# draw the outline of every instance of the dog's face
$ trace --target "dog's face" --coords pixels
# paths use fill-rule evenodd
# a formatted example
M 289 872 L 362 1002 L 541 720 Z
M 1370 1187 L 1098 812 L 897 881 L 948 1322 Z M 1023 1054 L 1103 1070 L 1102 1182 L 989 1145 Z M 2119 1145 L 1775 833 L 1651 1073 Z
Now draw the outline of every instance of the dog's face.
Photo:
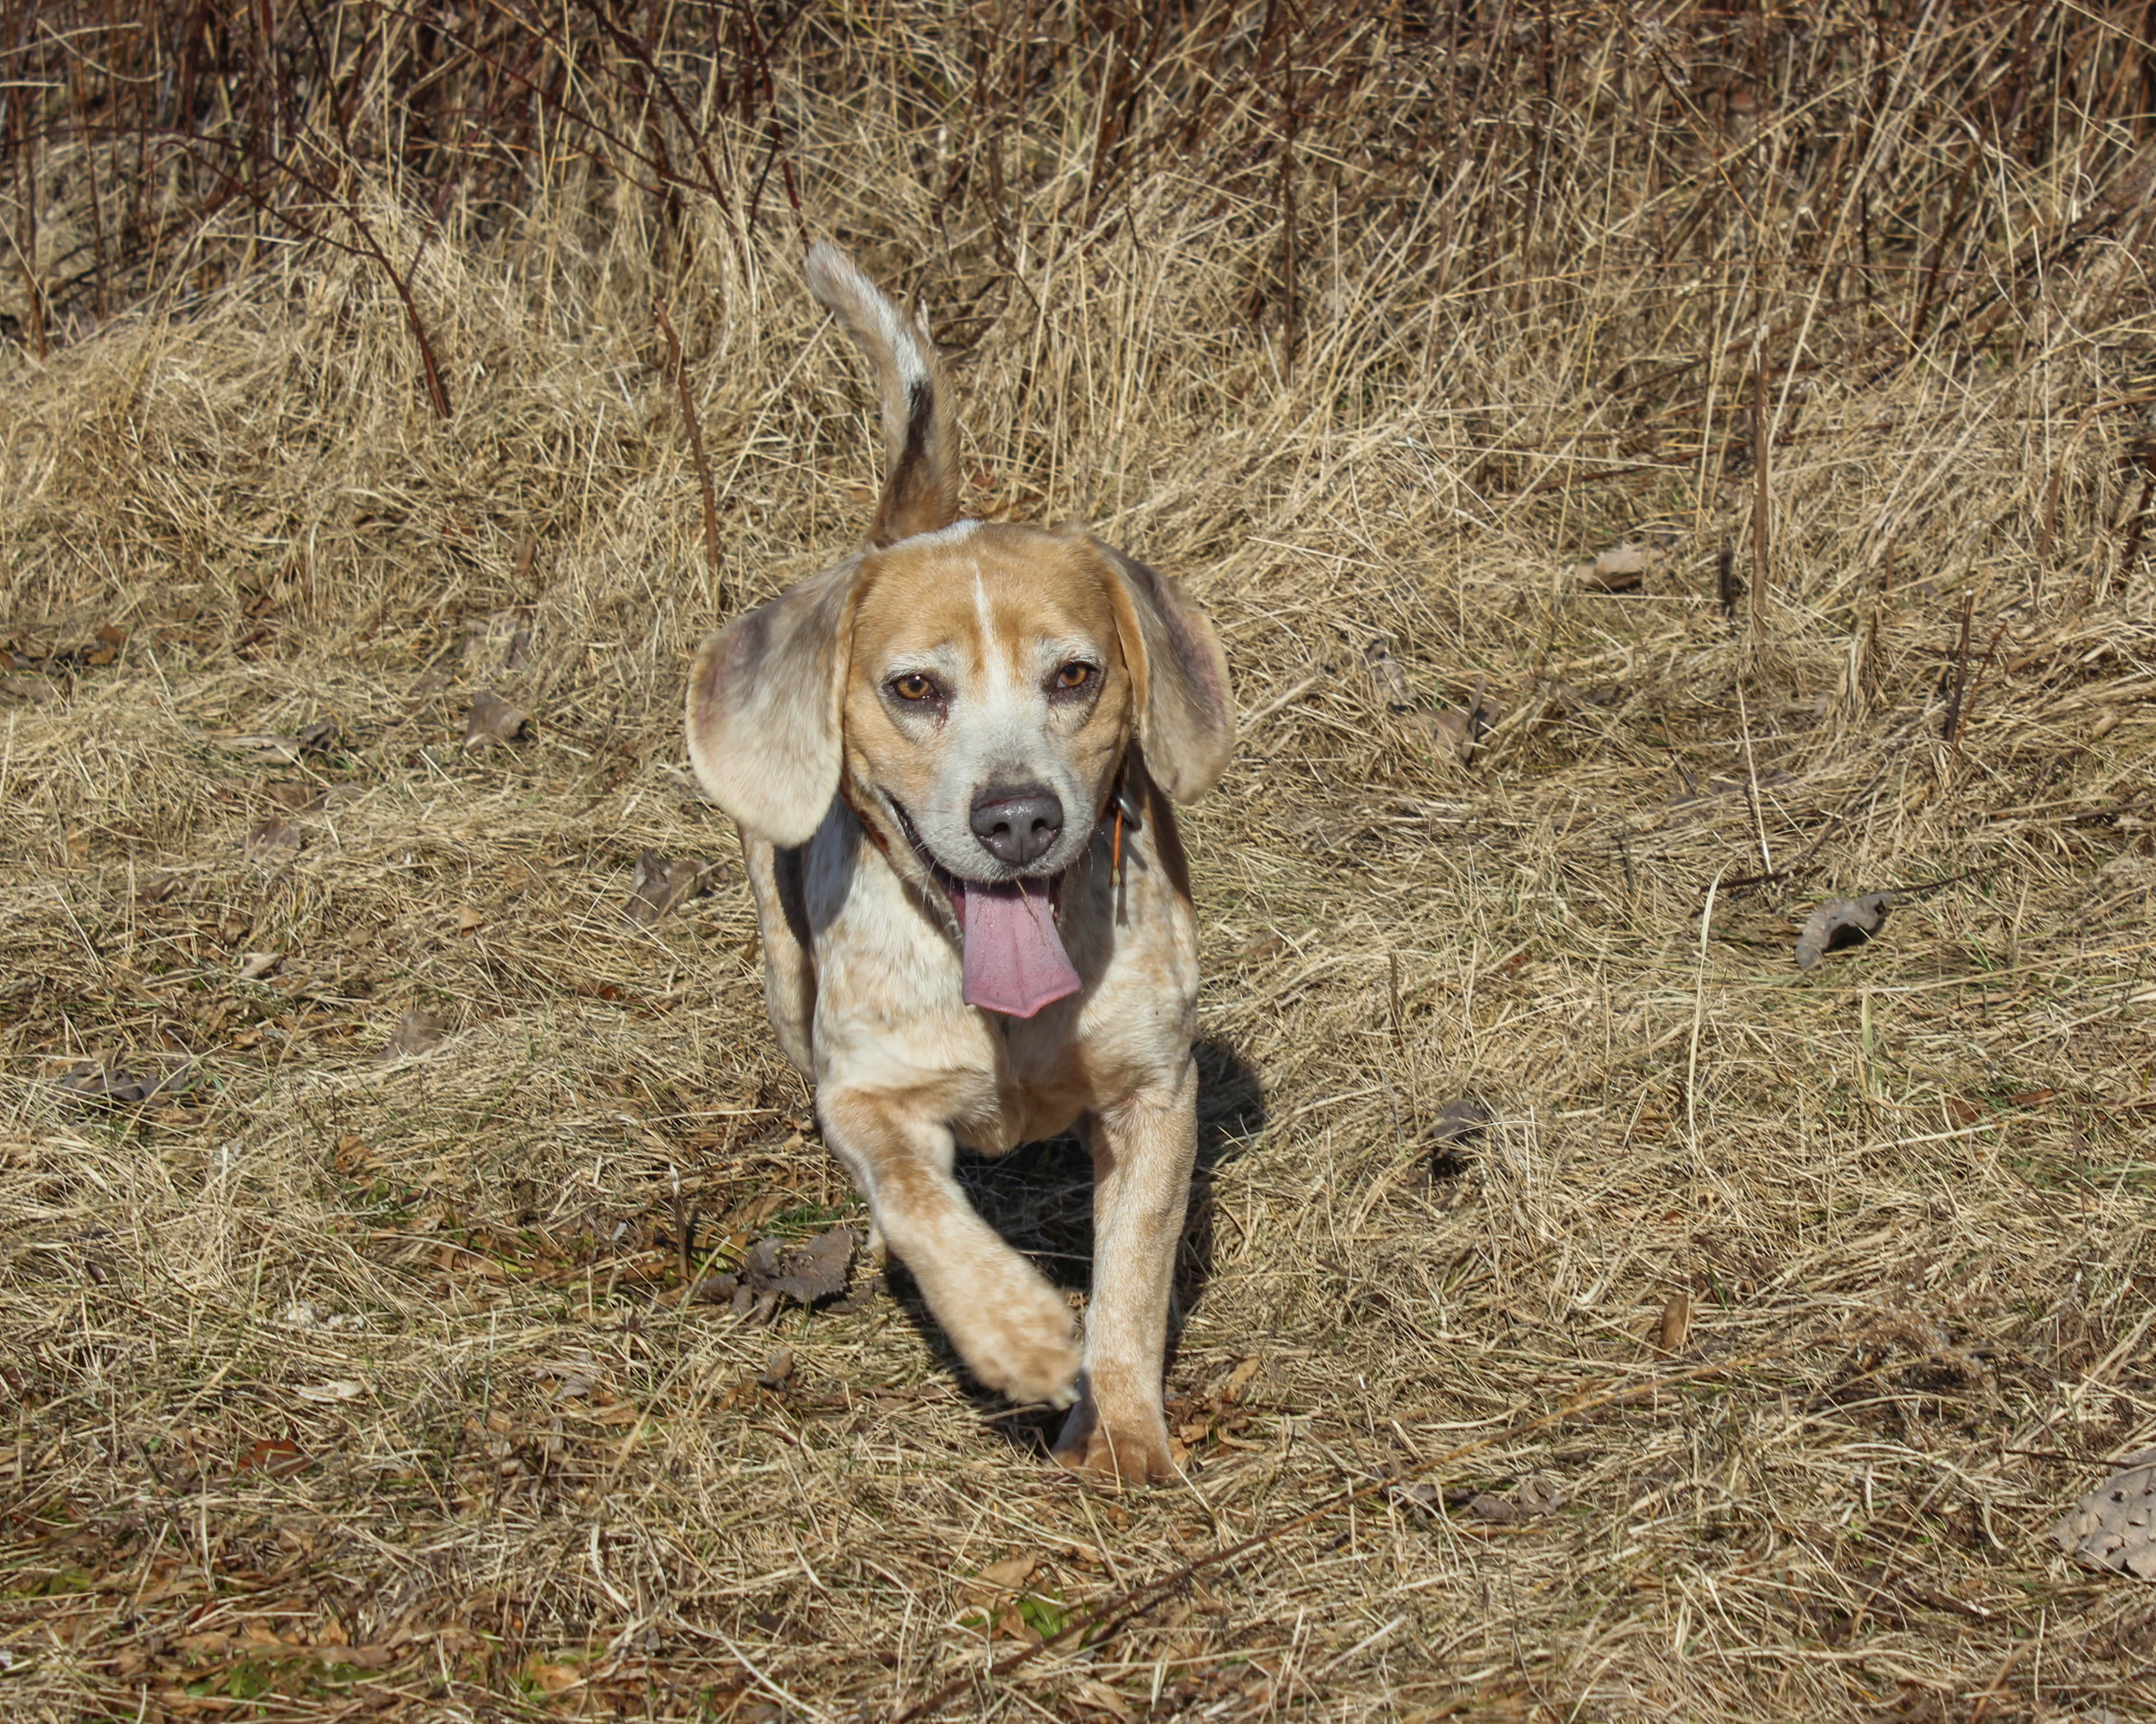
M 691 671 L 686 725 L 692 762 L 705 788 L 745 829 L 781 846 L 804 843 L 819 826 L 844 775 L 866 812 L 957 879 L 985 883 L 1051 875 L 1069 866 L 1088 844 L 1129 745 L 1140 745 L 1150 778 L 1178 801 L 1202 795 L 1225 767 L 1235 723 L 1224 661 L 1210 624 L 1173 582 L 1086 533 L 966 522 L 855 556 L 803 582 L 706 641 Z
M 842 721 L 848 781 L 883 801 L 895 824 L 941 868 L 962 879 L 985 883 L 1060 873 L 1084 850 L 1102 812 L 1132 732 L 1132 683 L 1110 580 L 1077 542 L 1029 528 L 968 523 L 903 541 L 867 558 L 857 579 Z

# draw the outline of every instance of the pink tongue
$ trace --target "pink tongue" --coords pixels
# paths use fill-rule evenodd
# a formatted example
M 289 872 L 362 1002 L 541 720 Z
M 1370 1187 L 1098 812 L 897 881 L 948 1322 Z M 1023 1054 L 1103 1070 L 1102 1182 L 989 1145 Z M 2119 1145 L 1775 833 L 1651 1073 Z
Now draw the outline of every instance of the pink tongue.
M 1078 991 L 1081 986 L 1056 933 L 1047 883 L 1028 880 L 998 885 L 962 883 L 956 901 L 963 937 L 963 1000 L 967 1005 L 1029 1019 L 1045 1006 Z

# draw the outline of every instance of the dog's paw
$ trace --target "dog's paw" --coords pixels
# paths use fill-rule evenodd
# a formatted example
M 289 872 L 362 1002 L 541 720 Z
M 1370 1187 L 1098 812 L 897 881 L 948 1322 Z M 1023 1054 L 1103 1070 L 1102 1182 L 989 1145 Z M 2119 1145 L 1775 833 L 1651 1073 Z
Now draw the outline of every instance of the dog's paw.
M 1060 1409 L 1076 1401 L 1081 1356 L 1068 1305 L 1045 1284 L 1014 1289 L 993 1309 L 976 1310 L 966 1328 L 961 1350 L 971 1371 L 983 1384 L 1022 1402 L 1044 1402 Z
M 1080 1473 L 1096 1484 L 1114 1487 L 1172 1481 L 1178 1474 L 1164 1422 L 1158 1415 L 1118 1421 L 1101 1417 L 1088 1401 L 1074 1408 L 1054 1449 L 1054 1458 L 1061 1467 Z

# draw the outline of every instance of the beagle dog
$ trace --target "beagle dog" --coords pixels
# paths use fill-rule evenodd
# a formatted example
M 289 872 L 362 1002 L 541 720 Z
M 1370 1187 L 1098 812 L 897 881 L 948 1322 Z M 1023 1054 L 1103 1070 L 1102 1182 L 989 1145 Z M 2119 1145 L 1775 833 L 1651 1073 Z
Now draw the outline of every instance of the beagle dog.
M 866 547 L 706 638 L 696 656 L 685 699 L 688 750 L 701 784 L 739 826 L 761 930 L 767 1009 L 783 1051 L 814 1084 L 824 1137 L 866 1196 L 877 1227 L 978 1380 L 1015 1399 L 1070 1408 L 1055 1451 L 1061 1464 L 1116 1481 L 1163 1480 L 1174 1472 L 1162 1401 L 1170 1285 L 1194 1164 L 1197 927 L 1172 804 L 1202 795 L 1225 769 L 1235 730 L 1226 665 L 1213 627 L 1176 583 L 1083 530 L 958 518 L 957 435 L 932 341 L 837 248 L 819 243 L 807 255 L 808 283 L 873 363 L 880 390 L 886 478 Z M 993 1155 L 1082 1124 L 1096 1171 L 1094 1276 L 1081 1349 L 1065 1299 L 969 1207 L 952 1171 L 957 1147 Z

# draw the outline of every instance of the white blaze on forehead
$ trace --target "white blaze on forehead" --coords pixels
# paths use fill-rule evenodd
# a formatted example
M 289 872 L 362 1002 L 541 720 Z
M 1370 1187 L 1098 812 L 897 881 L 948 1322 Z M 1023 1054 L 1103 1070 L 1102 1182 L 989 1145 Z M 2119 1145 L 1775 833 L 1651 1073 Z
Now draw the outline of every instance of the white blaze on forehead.
M 992 687 L 996 683 L 999 646 L 985 588 L 984 574 L 978 558 L 972 560 L 976 623 L 980 641 L 980 656 L 985 684 Z
M 989 593 L 988 572 L 978 557 L 969 558 L 973 601 L 974 668 L 952 713 L 943 772 L 946 793 L 955 803 L 969 803 L 975 790 L 990 781 L 1029 777 L 1050 780 L 1056 775 L 1054 761 L 1045 756 L 1047 702 L 1022 646 L 1005 638 L 1006 630 L 998 628 L 997 595 Z

